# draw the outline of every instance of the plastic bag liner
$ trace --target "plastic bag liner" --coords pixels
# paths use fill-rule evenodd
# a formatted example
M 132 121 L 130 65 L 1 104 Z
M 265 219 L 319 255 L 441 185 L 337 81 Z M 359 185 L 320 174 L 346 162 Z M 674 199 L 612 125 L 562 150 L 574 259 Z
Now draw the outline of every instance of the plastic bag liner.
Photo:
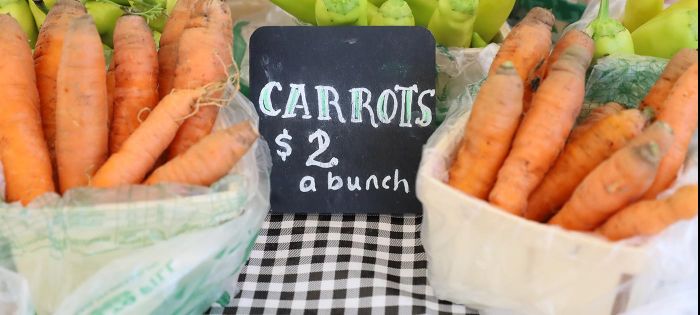
M 69 192 L 62 199 L 57 195 L 46 195 L 25 208 L 18 205 L 0 204 L 0 314 L 32 314 L 31 307 L 41 314 L 201 314 L 218 299 L 225 305 L 236 292 L 237 275 L 246 261 L 269 208 L 269 176 L 271 165 L 268 145 L 260 139 L 227 176 L 209 188 L 178 185 L 134 186 L 106 190 L 80 189 Z M 238 92 L 222 111 L 214 129 L 221 129 L 246 119 L 257 127 L 258 117 L 251 103 Z
M 450 100 L 464 105 L 450 105 L 451 112 L 426 145 L 417 180 L 417 194 L 424 207 L 422 239 L 428 258 L 429 281 L 438 297 L 479 310 L 481 314 L 555 314 L 578 315 L 638 314 L 698 314 L 698 220 L 679 222 L 656 237 L 636 239 L 613 243 L 596 235 L 569 231 L 533 222 L 511 215 L 484 202 L 470 197 L 446 185 L 449 166 L 461 141 L 477 88 L 463 96 Z M 696 136 L 687 164 L 674 188 L 698 181 L 697 140 Z M 605 80 L 627 81 L 624 77 L 605 76 Z M 626 95 L 613 95 L 623 99 Z M 607 68 L 610 63 L 600 63 Z

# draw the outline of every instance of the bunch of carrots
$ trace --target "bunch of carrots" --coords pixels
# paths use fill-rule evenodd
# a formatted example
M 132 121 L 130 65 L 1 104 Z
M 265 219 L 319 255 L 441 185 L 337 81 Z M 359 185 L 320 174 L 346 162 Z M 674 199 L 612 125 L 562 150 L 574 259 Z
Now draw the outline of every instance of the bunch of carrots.
M 232 23 L 228 6 L 222 0 L 179 0 L 161 36 L 158 52 L 146 20 L 139 16 L 123 16 L 118 20 L 114 35 L 114 53 L 110 66 L 106 66 L 99 34 L 93 20 L 78 0 L 59 0 L 49 13 L 42 27 L 33 54 L 19 24 L 10 15 L 0 15 L 0 54 L 4 57 L 0 64 L 0 156 L 7 185 L 6 194 L 8 202 L 19 201 L 26 205 L 39 196 L 52 192 L 64 193 L 78 187 L 112 188 L 124 185 L 174 183 L 208 186 L 224 176 L 251 147 L 258 137 L 250 122 L 244 122 L 225 130 L 211 133 L 220 108 L 225 105 L 224 91 L 232 71 Z
M 661 77 L 637 109 L 625 109 L 617 104 L 611 103 L 597 109 L 582 123 L 575 125 L 584 103 L 586 74 L 594 53 L 594 42 L 586 33 L 573 30 L 567 33 L 552 50 L 550 31 L 554 18 L 547 10 L 536 8 L 513 30 L 496 57 L 489 75 L 476 98 L 463 140 L 449 173 L 449 184 L 469 195 L 489 202 L 514 215 L 576 231 L 597 232 L 611 240 L 653 235 L 678 221 L 692 219 L 698 212 L 698 185 L 683 187 L 670 196 L 657 201 L 658 196 L 673 185 L 685 161 L 693 135 L 698 126 L 698 51 L 687 49 L 679 52 L 669 63 Z

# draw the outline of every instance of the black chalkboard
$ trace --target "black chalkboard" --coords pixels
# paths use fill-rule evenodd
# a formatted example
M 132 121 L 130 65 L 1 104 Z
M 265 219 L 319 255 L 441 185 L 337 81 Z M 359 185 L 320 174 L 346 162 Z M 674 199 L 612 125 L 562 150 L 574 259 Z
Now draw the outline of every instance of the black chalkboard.
M 250 66 L 251 98 L 261 117 L 260 132 L 269 143 L 273 160 L 271 201 L 273 212 L 294 213 L 380 213 L 391 214 L 420 213 L 421 206 L 415 195 L 415 180 L 423 146 L 435 128 L 435 41 L 425 28 L 410 27 L 262 27 L 253 34 L 250 44 Z

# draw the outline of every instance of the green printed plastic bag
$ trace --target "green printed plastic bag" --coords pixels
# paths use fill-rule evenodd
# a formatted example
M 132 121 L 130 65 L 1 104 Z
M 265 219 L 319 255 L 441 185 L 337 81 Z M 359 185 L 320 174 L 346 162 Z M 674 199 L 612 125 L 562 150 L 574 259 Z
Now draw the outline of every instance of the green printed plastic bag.
M 648 92 L 658 79 L 669 60 L 659 58 L 630 55 L 628 56 L 617 56 L 600 59 L 597 64 L 593 66 L 587 81 L 586 92 L 586 100 L 582 117 L 586 116 L 593 109 L 609 102 L 617 102 L 628 108 L 637 108 Z
M 107 190 L 77 189 L 61 197 L 54 195 L 43 196 L 26 208 L 16 204 L 0 204 L 0 315 L 10 306 L 16 309 L 9 314 L 31 314 L 23 301 L 29 301 L 39 315 L 51 314 L 201 314 L 222 297 L 235 296 L 237 275 L 245 264 L 269 209 L 269 190 L 270 156 L 266 143 L 261 139 L 227 176 L 209 188 L 169 184 L 156 186 L 133 186 Z M 248 119 L 257 126 L 258 117 L 251 103 L 238 92 L 229 105 L 223 108 L 214 129 L 220 129 Z M 28 290 L 23 291 L 22 283 L 27 283 Z

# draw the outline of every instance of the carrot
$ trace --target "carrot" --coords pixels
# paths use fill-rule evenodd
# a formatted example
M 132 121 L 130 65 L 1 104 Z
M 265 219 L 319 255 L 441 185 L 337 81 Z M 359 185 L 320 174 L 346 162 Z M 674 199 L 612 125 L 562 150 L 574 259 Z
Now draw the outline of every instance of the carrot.
M 656 112 L 660 112 L 663 104 L 669 95 L 673 87 L 678 80 L 685 72 L 689 68 L 694 64 L 698 62 L 698 53 L 695 49 L 685 48 L 680 51 L 670 60 L 661 76 L 650 90 L 645 98 L 640 104 L 640 108 L 651 108 Z
M 560 39 L 555 46 L 552 52 L 547 61 L 545 68 L 545 77 L 550 70 L 551 72 L 551 68 L 569 47 L 576 45 L 580 46 L 588 50 L 592 54 L 594 54 L 595 47 L 595 43 L 591 37 L 586 33 L 580 30 L 572 30 L 565 33 Z
M 107 188 L 141 183 L 171 142 L 186 116 L 196 110 L 195 103 L 202 94 L 203 89 L 196 90 L 176 90 L 166 96 L 146 119 L 123 144 L 118 152 L 114 153 L 97 172 L 91 183 L 93 187 Z
M 209 186 L 227 174 L 251 147 L 258 137 L 252 126 L 249 122 L 242 122 L 230 128 L 213 133 L 207 136 L 194 145 L 187 151 L 159 168 L 146 180 L 145 184 L 152 185 L 162 183 L 174 183 Z
M 529 196 L 535 190 L 554 163 L 564 146 L 583 104 L 585 84 L 585 72 L 591 61 L 592 55 L 582 47 L 573 46 L 559 59 L 533 99 L 532 107 L 525 117 L 516 135 L 512 149 L 498 175 L 497 181 L 489 197 L 491 203 L 517 215 L 522 215 L 526 209 Z
M 76 18 L 85 15 L 86 11 L 79 1 L 71 0 L 59 0 L 48 13 L 39 33 L 34 53 L 34 62 L 37 80 L 36 84 L 38 89 L 40 102 L 43 130 L 44 132 L 54 168 L 56 167 L 55 154 L 56 122 L 56 81 L 63 45 L 65 35 L 71 22 Z
M 587 176 L 558 214 L 551 219 L 549 224 L 558 225 L 570 230 L 591 231 L 595 229 L 622 208 L 640 199 L 652 184 L 662 158 L 668 151 L 674 140 L 673 131 L 668 125 L 662 122 L 657 122 L 651 126 L 642 134 L 601 164 Z
M 62 193 L 70 189 L 87 185 L 90 179 L 106 159 L 108 154 L 108 112 L 105 63 L 100 37 L 90 15 L 85 15 L 72 22 L 66 34 L 57 79 L 56 124 L 57 122 L 56 149 L 60 189 Z
M 541 222 L 547 222 L 556 212 L 571 196 L 583 179 L 600 164 L 642 132 L 648 120 L 642 112 L 636 109 L 631 109 L 614 114 L 594 123 L 577 137 L 569 142 L 552 168 L 542 181 L 540 185 L 530 197 L 525 215 L 528 219 Z
M 178 63 L 175 74 L 174 89 L 188 89 L 201 87 L 211 83 L 226 80 L 229 75 L 229 67 L 233 65 L 232 52 L 232 23 L 228 5 L 220 0 L 199 0 L 195 5 L 194 13 L 181 37 L 178 53 Z M 195 143 L 211 132 L 219 111 L 218 107 L 201 108 L 196 115 L 190 118 L 184 123 L 170 147 L 168 153 L 170 159 L 184 152 Z
M 114 77 L 114 97 L 113 118 L 110 136 L 110 152 L 115 153 L 140 124 L 145 117 L 144 113 L 153 109 L 159 101 L 158 90 L 158 64 L 157 53 L 150 29 L 145 19 L 139 16 L 122 16 L 117 22 L 114 33 L 114 62 L 115 66 Z
M 115 62 L 113 57 L 110 62 L 106 76 L 108 103 L 108 120 L 111 131 L 111 129 L 114 113 L 114 95 L 116 86 L 115 71 Z
M 49 192 L 55 191 L 51 162 L 46 142 L 42 130 L 39 106 L 39 96 L 37 88 L 31 49 L 27 38 L 23 30 L 12 16 L 0 13 L 0 55 L 3 59 L 0 63 L 0 160 L 4 167 L 4 173 L 6 185 L 6 199 L 11 202 L 20 201 L 26 205 L 37 197 Z
M 656 119 L 667 123 L 674 129 L 676 136 L 674 143 L 668 155 L 665 156 L 660 165 L 658 175 L 654 183 L 649 190 L 644 196 L 645 199 L 654 199 L 659 194 L 670 187 L 675 180 L 686 158 L 690 143 L 698 126 L 698 63 L 696 62 L 677 81 L 666 100 L 658 112 Z
M 450 170 L 449 184 L 465 193 L 480 199 L 486 199 L 495 182 L 498 172 L 509 152 L 513 138 L 519 126 L 522 114 L 523 83 L 512 64 L 507 62 L 502 64 L 500 70 L 490 76 L 481 88 L 473 107 L 470 119 L 465 131 L 465 135 L 455 161 Z
M 548 10 L 541 8 L 533 8 L 521 22 L 517 24 L 503 42 L 500 49 L 493 62 L 489 74 L 491 75 L 497 71 L 503 63 L 508 61 L 513 62 L 525 86 L 524 106 L 524 110 L 527 111 L 534 91 L 544 69 L 544 64 L 550 52 L 551 46 L 551 31 L 555 21 L 554 15 Z
M 668 227 L 682 220 L 689 220 L 697 216 L 698 210 L 698 185 L 690 185 L 682 188 L 667 199 L 661 200 L 642 201 L 632 205 L 622 210 L 613 216 L 604 224 L 597 231 L 610 240 L 615 241 L 637 236 L 651 236 L 660 233 Z
M 179 0 L 176 3 L 166 23 L 161 35 L 158 53 L 159 73 L 159 95 L 161 99 L 171 92 L 173 88 L 173 82 L 175 74 L 175 70 L 178 62 L 178 53 L 180 38 L 188 23 L 193 6 L 194 0 Z
M 575 139 L 581 135 L 586 133 L 590 128 L 600 121 L 605 119 L 610 116 L 617 114 L 626 109 L 621 105 L 617 103 L 611 102 L 596 108 L 591 111 L 582 123 L 581 123 L 575 127 L 570 136 L 569 141 L 571 141 Z

